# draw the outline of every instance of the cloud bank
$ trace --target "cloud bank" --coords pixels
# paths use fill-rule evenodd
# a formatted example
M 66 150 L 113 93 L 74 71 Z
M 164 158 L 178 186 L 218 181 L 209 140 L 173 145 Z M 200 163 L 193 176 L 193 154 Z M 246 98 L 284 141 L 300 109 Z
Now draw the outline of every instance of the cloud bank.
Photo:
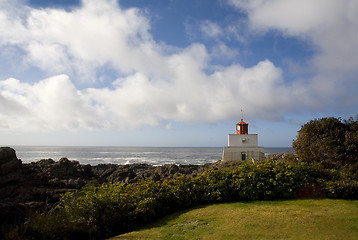
M 16 48 L 15 55 L 19 66 L 27 65 L 45 72 L 52 77 L 30 83 L 23 79 L 0 79 L 0 129 L 34 130 L 39 129 L 115 129 L 138 128 L 146 125 L 157 126 L 167 126 L 171 121 L 211 123 L 240 117 L 240 109 L 244 109 L 247 117 L 275 120 L 282 119 L 285 113 L 304 109 L 323 110 L 345 94 L 345 89 L 339 84 L 357 71 L 358 5 L 353 1 L 347 1 L 347 6 L 335 1 L 321 2 L 322 6 L 309 0 L 303 4 L 293 1 L 300 6 L 288 5 L 286 1 L 251 1 L 229 1 L 235 7 L 246 10 L 252 30 L 266 31 L 273 29 L 311 41 L 322 50 L 311 61 L 317 74 L 311 79 L 297 80 L 288 84 L 283 78 L 283 70 L 277 67 L 268 59 L 246 68 L 237 63 L 227 66 L 216 66 L 211 64 L 211 60 L 221 54 L 227 56 L 231 52 L 221 41 L 212 53 L 201 43 L 193 43 L 185 48 L 179 48 L 155 41 L 150 33 L 151 23 L 146 13 L 136 8 L 124 9 L 114 0 L 97 1 L 93 0 L 82 0 L 82 6 L 68 10 L 47 8 L 43 9 L 31 8 L 17 1 L 3 1 L 0 5 L 0 51 Z M 76 87 L 82 83 L 92 84 L 100 81 L 102 68 L 110 68 L 118 77 L 105 87 Z M 216 24 L 207 20 L 200 26 L 208 37 L 220 38 L 224 31 Z M 330 5 L 329 9 L 319 9 L 323 6 Z M 335 44 L 338 39 L 343 44 Z M 342 36 L 347 31 L 348 36 Z
M 228 0 L 232 5 L 247 13 L 251 29 L 255 31 L 259 31 L 266 32 L 272 30 L 278 30 L 284 35 L 296 37 L 303 40 L 311 43 L 316 49 L 316 53 L 308 63 L 314 74 L 313 78 L 307 80 L 306 84 L 307 94 L 311 96 L 315 96 L 323 109 L 328 106 L 339 108 L 353 108 L 358 102 L 356 95 L 351 89 L 357 89 L 358 57 L 358 2 L 354 0 L 319 0 L 315 1 L 305 0 L 299 1 L 289 0 L 254 0 L 250 1 L 244 0 Z M 350 101 L 343 101 L 344 98 L 350 98 Z

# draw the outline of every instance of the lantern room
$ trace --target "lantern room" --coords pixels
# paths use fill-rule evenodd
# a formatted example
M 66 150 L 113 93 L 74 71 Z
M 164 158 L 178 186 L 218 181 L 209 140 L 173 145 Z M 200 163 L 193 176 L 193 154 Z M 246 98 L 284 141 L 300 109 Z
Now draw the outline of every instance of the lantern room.
M 248 134 L 248 124 L 243 121 L 243 119 L 241 119 L 241 122 L 237 123 L 236 126 L 236 130 L 237 134 Z

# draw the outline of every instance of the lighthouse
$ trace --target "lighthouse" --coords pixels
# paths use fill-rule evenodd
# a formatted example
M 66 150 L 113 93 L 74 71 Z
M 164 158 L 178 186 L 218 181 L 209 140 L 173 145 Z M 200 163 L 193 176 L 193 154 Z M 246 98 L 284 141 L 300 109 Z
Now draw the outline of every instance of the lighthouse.
M 241 121 L 236 124 L 236 134 L 228 134 L 228 146 L 224 146 L 223 153 L 222 161 L 242 161 L 250 159 L 261 160 L 265 159 L 264 151 L 264 147 L 258 145 L 258 134 L 248 134 L 248 124 L 242 118 Z

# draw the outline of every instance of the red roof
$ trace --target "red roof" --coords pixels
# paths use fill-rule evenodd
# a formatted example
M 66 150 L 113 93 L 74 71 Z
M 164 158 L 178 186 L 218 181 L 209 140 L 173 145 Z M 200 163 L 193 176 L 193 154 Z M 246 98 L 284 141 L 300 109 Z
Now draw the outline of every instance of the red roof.
M 241 121 L 242 122 L 237 123 L 241 125 L 242 124 L 248 124 L 244 122 L 242 118 Z

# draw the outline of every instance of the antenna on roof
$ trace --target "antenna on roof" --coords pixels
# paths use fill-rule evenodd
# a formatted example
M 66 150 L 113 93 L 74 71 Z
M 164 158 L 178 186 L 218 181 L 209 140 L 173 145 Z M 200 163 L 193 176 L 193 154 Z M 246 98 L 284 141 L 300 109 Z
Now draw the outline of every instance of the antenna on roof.
M 243 109 L 241 109 L 241 118 L 243 119 L 244 118 Z

